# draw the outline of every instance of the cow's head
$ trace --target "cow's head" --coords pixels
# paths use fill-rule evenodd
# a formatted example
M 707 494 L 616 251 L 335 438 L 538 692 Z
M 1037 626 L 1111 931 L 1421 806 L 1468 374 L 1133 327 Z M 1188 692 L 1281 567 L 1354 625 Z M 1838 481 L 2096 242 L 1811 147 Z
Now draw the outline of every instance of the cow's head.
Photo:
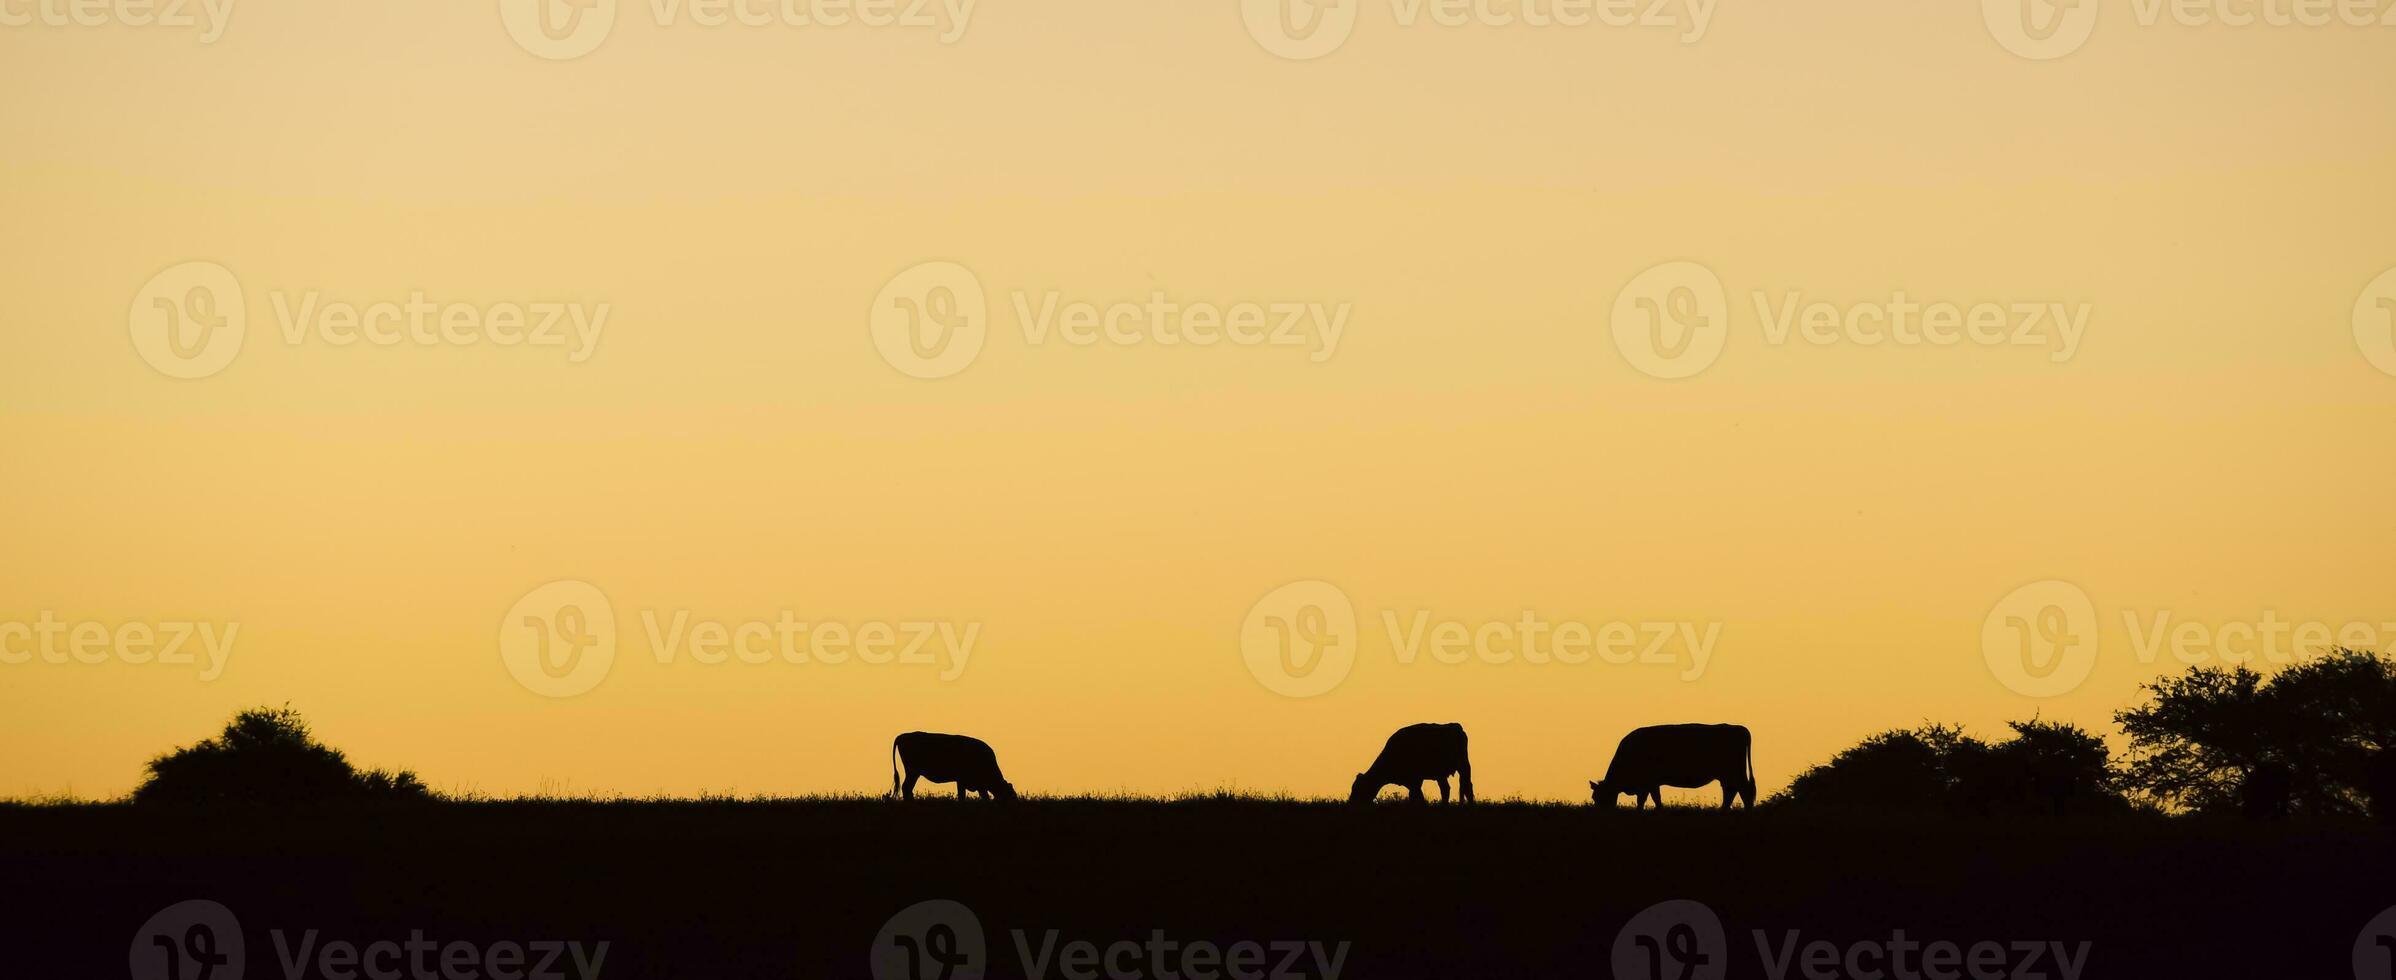
M 1589 786 L 1592 793 L 1592 803 L 1598 806 L 1610 808 L 1615 807 L 1618 803 L 1620 792 L 1605 784 L 1597 781 L 1590 781 Z
M 1352 784 L 1349 802 L 1353 804 L 1362 804 L 1371 802 L 1378 793 L 1381 784 L 1373 780 L 1366 773 L 1358 773 Z
M 1002 780 L 996 783 L 993 794 L 997 800 L 1006 801 L 1012 801 L 1018 799 L 1017 793 L 1011 782 Z

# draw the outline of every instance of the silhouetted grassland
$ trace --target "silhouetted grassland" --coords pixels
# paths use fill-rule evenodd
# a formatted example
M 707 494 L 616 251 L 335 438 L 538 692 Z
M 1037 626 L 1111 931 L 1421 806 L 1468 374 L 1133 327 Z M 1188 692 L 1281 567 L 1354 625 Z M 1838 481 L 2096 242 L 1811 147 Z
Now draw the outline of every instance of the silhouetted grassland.
M 366 941 L 421 933 L 439 940 L 573 939 L 610 944 L 603 977 L 864 977 L 869 947 L 887 917 L 918 900 L 952 898 L 977 911 L 1000 977 L 1025 975 L 1013 937 L 1145 941 L 1158 929 L 1176 940 L 1352 942 L 1342 977 L 1606 976 L 1615 933 L 1635 913 L 1663 899 L 1696 898 L 1726 925 L 1732 977 L 1770 976 L 1754 938 L 1885 942 L 1900 928 L 1910 940 L 2090 942 L 2087 976 L 2343 976 L 2359 929 L 2396 899 L 2396 847 L 2387 831 L 2357 822 L 2251 823 L 2129 814 L 2099 819 L 1937 819 L 1682 809 L 1642 813 L 1523 801 L 1420 807 L 1193 793 L 1183 798 L 1035 798 L 1010 805 L 937 799 L 472 800 L 312 811 L 179 810 L 112 805 L 0 805 L 0 863 L 38 914 L 2 917 L 9 950 L 40 950 L 38 976 L 122 976 L 128 941 L 150 914 L 180 899 L 211 898 L 239 915 L 255 976 L 282 976 L 271 932 Z

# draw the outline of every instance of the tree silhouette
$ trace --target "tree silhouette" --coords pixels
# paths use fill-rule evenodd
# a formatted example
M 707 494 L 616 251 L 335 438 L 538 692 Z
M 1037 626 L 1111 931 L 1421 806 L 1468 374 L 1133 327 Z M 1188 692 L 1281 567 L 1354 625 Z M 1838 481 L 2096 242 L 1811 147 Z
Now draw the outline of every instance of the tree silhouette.
M 1835 755 L 1829 762 L 1811 767 L 1797 776 L 1778 801 L 1795 807 L 1913 812 L 1938 810 L 1945 806 L 1950 786 L 1945 761 L 1956 745 L 1969 739 L 1958 727 L 1928 724 L 1918 729 L 1882 731 Z
M 257 708 L 239 712 L 220 735 L 158 757 L 148 763 L 149 778 L 132 794 L 135 803 L 194 805 L 289 805 L 431 799 L 431 794 L 411 771 L 356 770 L 341 752 L 316 741 L 299 713 L 287 707 L 279 709 Z
M 2131 741 L 2125 782 L 2166 806 L 2202 813 L 2281 812 L 2310 815 L 2354 815 L 2366 812 L 2377 759 L 2396 743 L 2396 661 L 2374 652 L 2340 648 L 2322 657 L 2296 664 L 2268 677 L 2242 665 L 2230 668 L 2199 666 L 2180 676 L 2161 678 L 2145 687 L 2151 700 L 2114 716 Z
M 2107 749 L 2101 739 L 2077 726 L 2033 720 L 2009 723 L 2014 737 L 1994 745 L 1966 734 L 1960 727 L 1940 724 L 1881 732 L 1800 774 L 1777 801 L 1793 808 L 1917 813 L 1952 812 L 1980 815 L 2115 812 L 2128 808 L 2114 787 Z
M 2115 787 L 2116 778 L 2110 767 L 2110 751 L 2100 738 L 2074 725 L 2033 720 L 2008 723 L 2015 737 L 1992 746 L 1972 739 L 1960 739 L 1949 754 L 1947 767 L 1952 779 L 1955 806 L 1976 814 L 2045 812 L 2059 814 L 2124 811 L 2126 806 Z

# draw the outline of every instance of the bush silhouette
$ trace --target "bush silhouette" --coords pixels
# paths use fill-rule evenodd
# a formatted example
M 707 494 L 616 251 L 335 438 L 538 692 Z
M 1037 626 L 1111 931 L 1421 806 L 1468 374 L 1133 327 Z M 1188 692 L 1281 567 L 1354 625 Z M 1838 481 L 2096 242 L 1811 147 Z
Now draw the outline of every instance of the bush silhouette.
M 265 805 L 286 806 L 344 802 L 427 800 L 432 795 L 411 771 L 356 770 L 341 752 L 315 740 L 301 715 L 288 708 L 257 708 L 239 712 L 220 735 L 161 756 L 148 763 L 149 778 L 132 794 L 135 803 L 190 805 Z
M 2125 783 L 2165 806 L 2202 813 L 2351 816 L 2369 812 L 2380 759 L 2396 742 L 2396 660 L 2370 651 L 2338 649 L 2320 658 L 2299 663 L 2268 677 L 2242 665 L 2228 669 L 2201 666 L 2147 685 L 2150 701 L 2115 715 L 2131 741 Z
M 1955 808 L 1975 814 L 2016 813 L 2047 813 L 2058 815 L 2125 811 L 2128 807 L 2115 787 L 2116 778 L 2110 767 L 2110 751 L 2100 738 L 2074 725 L 2033 720 L 2008 723 L 2015 737 L 1992 746 L 1969 739 L 1960 740 L 1948 759 Z
M 1944 808 L 1950 787 L 1945 762 L 1957 744 L 1967 739 L 1957 727 L 1929 724 L 1918 729 L 1885 731 L 1872 736 L 1798 775 L 1778 800 L 1784 804 L 1804 808 L 1920 812 Z
M 1993 745 L 1964 733 L 1961 727 L 1937 724 L 1879 733 L 1800 774 L 1777 801 L 1793 808 L 1913 813 L 1956 812 L 1976 815 L 2117 812 L 2128 808 L 2114 787 L 2108 751 L 2101 739 L 2074 725 L 2034 721 L 2009 723 L 2015 737 Z

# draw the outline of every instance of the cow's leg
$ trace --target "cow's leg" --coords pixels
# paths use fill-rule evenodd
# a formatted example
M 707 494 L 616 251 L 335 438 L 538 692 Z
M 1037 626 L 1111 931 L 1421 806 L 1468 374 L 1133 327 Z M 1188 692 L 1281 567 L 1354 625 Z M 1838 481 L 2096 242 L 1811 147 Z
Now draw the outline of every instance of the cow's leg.
M 1443 776 L 1435 780 L 1439 790 L 1440 799 L 1443 804 L 1450 802 L 1450 785 L 1448 777 Z
M 1463 802 L 1469 803 L 1475 801 L 1475 796 L 1471 779 L 1471 770 L 1469 765 L 1459 766 L 1457 773 L 1459 785 L 1460 797 Z
M 962 800 L 967 799 L 967 790 L 964 783 L 960 780 L 957 784 L 957 799 Z
M 1733 780 L 1726 779 L 1722 781 L 1723 798 L 1720 809 L 1726 810 L 1730 808 L 1737 793 Z
M 1427 804 L 1427 798 L 1422 787 L 1420 780 L 1408 782 L 1407 786 L 1410 802 L 1420 804 Z
M 905 800 L 912 800 L 914 790 L 918 780 L 922 777 L 917 773 L 909 772 L 905 778 L 902 795 Z

